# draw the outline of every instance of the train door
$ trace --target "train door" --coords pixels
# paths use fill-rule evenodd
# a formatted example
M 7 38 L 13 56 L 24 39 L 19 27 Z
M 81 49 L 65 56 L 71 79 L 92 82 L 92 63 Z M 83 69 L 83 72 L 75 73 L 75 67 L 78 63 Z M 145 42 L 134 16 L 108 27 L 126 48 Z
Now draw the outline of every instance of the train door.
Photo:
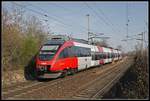
M 107 52 L 108 54 L 107 49 L 108 48 L 103 47 L 104 53 L 104 64 L 107 63 L 108 63 L 108 57 Z
M 78 58 L 78 70 L 82 70 L 90 67 L 91 65 L 91 52 L 90 48 L 80 47 L 78 50 L 79 55 Z
M 96 58 L 98 57 L 95 57 L 95 62 L 94 63 L 95 67 L 97 65 L 99 65 L 99 60 Z M 96 46 L 94 46 L 95 50 L 95 53 L 99 53 L 98 47 Z M 96 56 L 96 54 L 94 55 Z
M 116 62 L 117 58 L 117 50 L 115 50 L 115 57 L 114 59 Z
M 111 49 L 108 48 L 108 54 L 109 62 L 112 62 L 111 53 Z
M 96 60 L 96 51 L 98 54 L 99 51 L 97 47 L 98 46 L 91 46 L 91 66 L 99 65 L 99 60 Z
M 87 57 L 78 57 L 78 70 L 82 70 L 88 68 L 89 66 L 89 62 L 88 64 L 89 60 Z
M 94 66 L 95 60 L 94 62 L 95 58 L 95 51 L 94 46 L 91 46 L 91 66 Z

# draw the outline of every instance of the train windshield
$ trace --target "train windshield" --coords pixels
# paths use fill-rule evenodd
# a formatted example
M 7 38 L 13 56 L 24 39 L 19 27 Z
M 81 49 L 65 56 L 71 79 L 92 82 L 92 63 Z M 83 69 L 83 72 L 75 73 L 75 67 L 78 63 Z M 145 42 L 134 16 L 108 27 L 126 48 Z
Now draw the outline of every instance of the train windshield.
M 53 58 L 59 47 L 59 45 L 45 45 L 41 48 L 40 52 L 39 57 L 40 60 L 51 60 Z
M 57 50 L 59 46 L 60 45 L 44 45 L 41 49 L 41 51 L 57 51 Z

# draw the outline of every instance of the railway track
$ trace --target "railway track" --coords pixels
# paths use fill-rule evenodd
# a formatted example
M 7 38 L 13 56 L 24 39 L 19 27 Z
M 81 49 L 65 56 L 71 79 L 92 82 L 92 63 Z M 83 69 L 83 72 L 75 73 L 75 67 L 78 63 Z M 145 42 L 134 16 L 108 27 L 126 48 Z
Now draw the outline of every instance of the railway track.
M 123 68 L 125 66 L 122 66 L 122 68 L 121 68 L 117 68 L 120 66 L 116 66 L 116 67 L 107 72 L 104 72 L 106 73 L 102 76 L 94 80 L 88 84 L 83 86 L 86 86 L 84 87 L 83 88 L 79 93 L 79 90 L 77 94 L 73 96 L 73 99 L 95 99 L 99 98 L 98 99 L 102 98 L 103 94 L 109 90 L 114 84 L 115 83 L 117 82 L 128 68 L 124 68 Z M 129 67 L 130 64 L 127 62 L 123 64 L 120 65 L 128 65 L 127 67 Z M 115 76 L 112 76 L 112 74 L 117 76 L 113 77 Z M 103 87 L 99 87 L 102 85 L 104 85 Z M 107 80 L 109 82 L 104 82 Z M 115 74 L 118 73 L 117 75 Z
M 29 82 L 25 82 L 19 85 L 19 84 L 12 86 L 9 88 L 10 87 L 4 88 L 3 87 L 3 92 L 2 90 L 3 94 L 5 94 L 12 93 L 20 90 L 25 89 L 29 87 L 30 87 L 43 83 L 41 82 L 31 81 Z
M 7 99 L 13 99 L 13 98 L 21 96 L 29 93 L 38 91 L 39 90 L 47 87 L 48 86 L 52 86 L 63 81 L 66 81 L 70 79 L 70 78 L 65 79 L 67 78 L 65 78 L 61 80 L 59 79 L 48 82 L 39 82 L 29 85 L 19 88 L 5 92 L 3 92 L 3 95 L 5 99 L 7 96 Z M 37 86 L 42 86 L 40 88 Z
M 101 79 L 106 77 L 105 76 L 106 72 L 108 76 L 108 71 L 109 73 L 113 73 L 109 71 L 113 70 L 116 65 L 121 64 L 121 62 L 117 62 L 119 63 L 113 64 L 105 65 L 100 68 L 99 67 L 99 72 L 97 72 L 94 68 L 92 69 L 91 67 L 91 69 L 80 72 L 72 76 L 68 76 L 64 78 L 61 78 L 54 80 L 46 82 L 35 82 L 31 84 L 23 86 L 23 87 L 16 88 L 12 90 L 8 90 L 3 92 L 2 91 L 3 99 L 19 99 L 23 97 L 26 97 L 28 100 L 28 97 L 34 95 L 36 97 L 38 97 L 37 100 L 38 98 L 39 100 L 39 96 L 36 94 L 35 93 L 40 91 L 44 93 L 42 98 L 42 95 L 40 99 L 46 98 L 44 96 L 45 93 L 52 93 L 50 92 L 44 92 L 42 91 L 46 91 L 44 89 L 51 91 L 48 89 L 55 89 L 56 91 L 56 86 L 58 86 L 57 89 L 58 90 L 61 90 L 58 88 L 60 85 L 60 87 L 62 86 L 64 82 L 69 83 L 70 83 L 71 80 L 75 80 L 79 77 L 77 76 L 84 77 L 85 77 L 86 74 L 88 74 L 88 72 L 92 72 L 91 73 L 96 71 L 97 73 L 97 75 L 104 75 Z M 96 80 L 95 80 L 92 82 L 87 83 L 87 84 L 80 87 L 79 87 L 73 91 L 72 90 L 66 91 L 68 95 L 69 93 L 70 95 L 70 97 L 68 96 L 70 99 L 71 97 L 75 93 L 80 90 L 80 91 L 91 85 L 93 85 L 91 84 L 99 80 L 100 78 Z M 55 98 L 49 94 L 49 95 L 46 96 L 50 98 Z M 92 89 L 88 89 L 88 91 L 94 92 L 94 90 Z M 103 68 L 103 67 L 107 67 L 107 66 L 110 68 Z M 29 97 L 32 99 L 37 99 L 35 98 L 33 98 Z M 64 89 L 64 93 L 65 91 L 67 89 Z M 59 97 L 62 98 L 63 100 L 63 97 Z M 58 97 L 57 97 L 58 99 L 60 98 Z M 57 92 L 60 93 L 59 91 Z M 90 78 L 90 75 L 89 76 Z M 88 79 L 88 76 L 87 77 Z
M 57 79 L 52 82 L 53 81 L 45 82 L 35 82 L 30 84 L 29 82 L 29 85 L 25 85 L 22 87 L 14 87 L 13 89 L 9 89 L 8 91 L 8 89 L 6 90 L 4 89 L 2 93 L 3 94 L 3 98 L 6 99 L 13 99 L 13 98 L 21 96 L 35 91 L 39 90 L 48 86 L 51 86 L 58 83 L 58 81 L 60 82 L 64 81 L 65 78 L 62 79 L 64 80 L 59 81 L 61 79 Z M 38 90 L 37 87 L 39 86 L 41 86 Z M 83 71 L 81 73 L 85 72 L 87 71 Z M 44 84 L 47 83 L 49 84 Z M 32 90 L 29 90 L 30 89 Z

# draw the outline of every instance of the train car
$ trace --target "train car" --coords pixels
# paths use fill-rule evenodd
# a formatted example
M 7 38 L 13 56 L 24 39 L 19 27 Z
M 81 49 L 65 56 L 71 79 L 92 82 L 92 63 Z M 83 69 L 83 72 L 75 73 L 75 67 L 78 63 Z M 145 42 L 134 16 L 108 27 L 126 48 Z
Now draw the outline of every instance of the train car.
M 55 78 L 69 74 L 73 74 L 78 71 L 98 65 L 101 65 L 107 63 L 112 62 L 112 59 L 110 55 L 112 52 L 117 53 L 117 50 L 113 51 L 111 51 L 111 49 L 103 47 L 92 45 L 87 44 L 78 42 L 73 40 L 63 41 L 65 40 L 50 40 L 42 46 L 36 59 L 36 65 L 37 77 L 40 78 Z
M 104 64 L 109 63 L 108 54 L 109 50 L 108 52 L 108 48 L 104 47 L 103 48 L 103 53 L 104 59 L 103 57 L 104 63 Z
M 113 62 L 113 48 L 110 48 L 110 61 Z
M 118 60 L 117 56 L 117 52 L 118 53 L 116 49 L 113 49 L 113 61 L 117 61 Z
M 103 57 L 104 58 L 103 52 L 104 53 L 103 47 L 97 46 L 99 51 L 98 56 L 99 54 L 98 58 L 100 66 L 101 65 L 105 64 L 104 61 Z
M 108 52 L 108 62 L 111 63 L 112 61 L 112 60 L 111 56 L 112 52 L 110 48 L 107 48 Z
M 120 51 L 118 51 L 119 55 L 119 57 L 118 55 L 120 61 L 122 58 L 122 52 Z
M 116 48 L 117 52 L 117 56 L 116 57 L 118 61 L 119 59 L 119 50 L 117 49 Z

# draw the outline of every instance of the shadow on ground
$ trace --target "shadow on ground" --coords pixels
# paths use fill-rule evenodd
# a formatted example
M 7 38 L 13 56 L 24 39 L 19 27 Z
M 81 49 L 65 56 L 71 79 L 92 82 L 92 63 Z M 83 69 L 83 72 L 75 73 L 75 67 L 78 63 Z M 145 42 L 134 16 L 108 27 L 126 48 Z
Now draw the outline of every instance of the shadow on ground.
M 58 79 L 60 78 L 46 78 L 44 79 L 36 79 L 40 82 L 49 82 L 49 81 Z
M 32 57 L 29 62 L 24 68 L 24 76 L 26 80 L 32 80 L 30 81 L 36 80 L 36 70 L 35 72 L 36 62 L 35 64 L 36 55 Z

